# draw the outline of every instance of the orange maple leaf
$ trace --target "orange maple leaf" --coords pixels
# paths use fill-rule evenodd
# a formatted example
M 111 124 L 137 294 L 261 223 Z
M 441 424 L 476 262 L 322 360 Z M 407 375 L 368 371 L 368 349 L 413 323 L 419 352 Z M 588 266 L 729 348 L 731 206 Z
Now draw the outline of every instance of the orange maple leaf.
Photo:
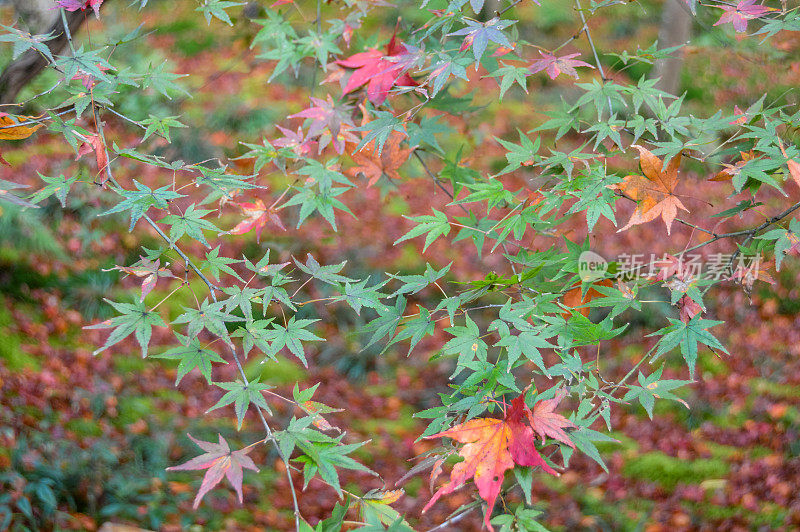
M 40 123 L 36 123 L 28 125 L 21 125 L 40 117 L 26 116 L 12 116 L 5 113 L 0 113 L 0 139 L 5 140 L 18 140 L 27 138 L 44 125 Z
M 644 148 L 636 145 L 631 145 L 640 152 L 640 166 L 644 175 L 630 175 L 625 177 L 623 182 L 612 186 L 639 203 L 627 224 L 617 232 L 626 230 L 633 226 L 649 222 L 659 217 L 663 219 L 669 236 L 672 223 L 677 215 L 677 209 L 688 211 L 674 193 L 678 182 L 677 173 L 680 162 L 680 154 L 676 155 L 664 169 L 663 161 Z
M 432 438 L 448 437 L 465 444 L 458 453 L 464 460 L 454 466 L 448 482 L 440 487 L 423 509 L 423 512 L 430 508 L 441 496 L 451 493 L 462 486 L 472 476 L 482 499 L 489 505 L 485 515 L 485 523 L 489 531 L 493 530 L 490 522 L 491 513 L 502 486 L 505 472 L 517 465 L 534 467 L 539 466 L 545 471 L 553 475 L 559 474 L 544 461 L 535 447 L 536 437 L 531 427 L 523 423 L 523 418 L 530 411 L 524 403 L 524 393 L 512 401 L 504 419 L 484 418 L 477 418 L 455 426 L 449 430 L 427 437 Z
M 368 180 L 368 187 L 374 185 L 384 173 L 391 179 L 401 179 L 397 171 L 409 158 L 415 148 L 400 148 L 400 144 L 406 136 L 397 130 L 392 132 L 380 151 L 374 140 L 368 143 L 360 150 L 352 153 L 351 157 L 358 166 L 349 169 L 348 174 L 354 177 L 361 172 Z M 363 113 L 362 126 L 366 125 L 369 121 L 367 112 L 363 105 L 359 105 Z M 366 136 L 366 131 L 361 134 Z
M 589 302 L 598 297 L 602 297 L 602 293 L 597 290 L 592 286 L 583 294 L 581 283 L 576 283 L 569 291 L 565 292 L 562 301 L 563 305 L 572 308 L 578 308 L 580 313 L 586 318 L 590 312 L 590 307 L 586 306 Z M 612 286 L 611 279 L 605 279 L 592 284 L 609 287 Z M 568 321 L 572 314 L 570 311 L 564 311 L 561 315 Z
M 760 158 L 761 156 L 756 155 L 752 149 L 748 152 L 740 151 L 741 160 L 732 165 L 730 164 L 724 164 L 725 168 L 709 179 L 709 181 L 729 181 L 740 172 L 742 167 L 746 165 L 748 161 Z

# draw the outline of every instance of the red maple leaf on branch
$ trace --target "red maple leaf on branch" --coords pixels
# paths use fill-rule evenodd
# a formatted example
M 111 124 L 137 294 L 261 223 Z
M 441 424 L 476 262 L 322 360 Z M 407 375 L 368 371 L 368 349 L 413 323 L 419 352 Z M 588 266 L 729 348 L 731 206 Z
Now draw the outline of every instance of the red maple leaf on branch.
M 396 41 L 396 30 L 387 46 L 385 54 L 379 50 L 372 48 L 343 60 L 335 61 L 338 65 L 355 70 L 350 76 L 343 90 L 344 95 L 352 92 L 362 86 L 367 84 L 367 97 L 373 104 L 378 105 L 384 102 L 391 88 L 395 86 L 416 86 L 417 84 L 406 72 L 415 61 L 409 59 L 403 60 L 403 56 L 409 55 L 409 49 L 402 43 Z
M 450 476 L 450 480 L 437 491 L 423 509 L 423 512 L 430 508 L 441 496 L 451 493 L 462 486 L 469 478 L 473 478 L 481 497 L 489 505 L 484 518 L 486 526 L 491 532 L 490 516 L 496 500 L 500 492 L 505 472 L 517 465 L 534 467 L 538 466 L 551 475 L 559 474 L 544 461 L 535 446 L 536 439 L 532 428 L 522 422 L 524 417 L 530 418 L 531 413 L 524 401 L 524 392 L 513 400 L 503 419 L 485 418 L 476 418 L 455 426 L 448 430 L 428 437 L 433 438 L 448 437 L 465 444 L 458 453 L 464 460 L 454 466 Z
M 71 12 L 79 10 L 83 10 L 89 8 L 93 9 L 95 14 L 99 19 L 99 8 L 105 0 L 56 0 L 56 4 L 66 10 Z
M 535 61 L 528 67 L 531 74 L 544 70 L 551 79 L 555 79 L 559 74 L 563 73 L 577 79 L 578 75 L 575 68 L 580 66 L 594 68 L 593 66 L 585 62 L 574 58 L 580 56 L 580 53 L 567 54 L 559 57 L 540 51 L 543 58 Z
M 241 203 L 237 204 L 242 211 L 246 218 L 229 231 L 229 233 L 237 235 L 246 233 L 252 230 L 256 231 L 257 242 L 260 242 L 260 235 L 267 223 L 269 221 L 284 231 L 286 230 L 276 211 L 272 207 L 267 208 L 261 199 L 256 199 L 254 203 Z
M 256 444 L 251 445 L 237 451 L 231 451 L 227 442 L 220 434 L 218 444 L 195 439 L 188 433 L 189 438 L 202 449 L 207 452 L 178 466 L 168 467 L 168 471 L 189 470 L 200 470 L 207 469 L 193 504 L 193 508 L 197 508 L 203 496 L 221 481 L 225 476 L 237 492 L 239 503 L 243 502 L 242 484 L 243 480 L 243 468 L 255 471 L 259 471 L 251 458 L 247 455 Z
M 102 140 L 99 135 L 86 135 L 83 142 L 79 147 L 76 160 L 85 155 L 94 151 L 98 167 L 98 176 L 100 176 L 100 184 L 105 183 L 107 177 L 103 175 L 108 164 L 107 152 Z

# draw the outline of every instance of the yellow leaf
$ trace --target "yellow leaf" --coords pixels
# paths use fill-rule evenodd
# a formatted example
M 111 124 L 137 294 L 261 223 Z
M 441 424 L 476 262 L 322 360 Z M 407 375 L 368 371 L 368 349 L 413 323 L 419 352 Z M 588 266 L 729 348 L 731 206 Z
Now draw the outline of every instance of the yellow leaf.
M 35 131 L 44 125 L 40 123 L 27 125 L 19 125 L 37 117 L 2 115 L 0 118 L 0 139 L 5 140 L 18 140 L 30 137 Z

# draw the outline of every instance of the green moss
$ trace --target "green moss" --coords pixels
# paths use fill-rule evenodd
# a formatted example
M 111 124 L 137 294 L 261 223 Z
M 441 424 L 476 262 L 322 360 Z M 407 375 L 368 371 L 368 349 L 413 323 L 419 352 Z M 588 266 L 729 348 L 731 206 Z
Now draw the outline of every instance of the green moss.
M 413 411 L 409 405 L 403 405 L 400 409 L 397 419 L 373 418 L 362 420 L 354 420 L 353 425 L 358 431 L 368 434 L 374 434 L 380 431 L 384 431 L 396 436 L 400 436 L 411 433 L 416 428 L 417 423 L 413 418 Z
M 119 354 L 115 355 L 113 359 L 113 363 L 118 374 L 137 374 L 142 372 L 150 362 L 140 357 L 141 354 L 138 350 L 136 353 L 128 354 L 127 355 Z
M 762 378 L 755 378 L 750 380 L 749 384 L 751 392 L 750 396 L 757 396 L 768 395 L 775 398 L 782 399 L 793 399 L 800 398 L 800 386 L 793 385 L 781 384 Z
M 186 399 L 184 395 L 176 390 L 172 389 L 160 389 L 155 392 L 155 396 L 162 399 L 166 400 L 174 404 L 183 404 Z
M 387 384 L 368 385 L 364 387 L 364 394 L 368 396 L 391 397 L 397 395 L 398 390 L 395 384 L 389 383 L 385 383 Z
M 72 431 L 80 437 L 100 437 L 103 433 L 102 429 L 95 420 L 88 419 L 84 419 L 72 419 L 65 424 L 66 429 Z
M 714 458 L 689 461 L 671 457 L 659 452 L 650 452 L 637 457 L 630 458 L 623 467 L 623 475 L 629 478 L 646 480 L 657 483 L 667 489 L 673 489 L 678 484 L 696 484 L 704 480 L 723 477 L 729 472 L 729 465 L 721 459 Z
M 407 482 L 403 487 L 406 493 L 410 497 L 416 497 L 420 492 L 423 486 L 423 479 L 418 477 L 414 477 Z
M 396 195 L 391 195 L 388 200 L 384 211 L 393 216 L 399 216 L 409 214 L 410 209 L 406 201 L 402 198 Z
M 246 364 L 246 374 L 251 377 L 260 377 L 261 382 L 273 385 L 292 384 L 299 381 L 303 381 L 307 374 L 300 365 L 289 360 L 281 357 L 276 361 L 267 360 L 264 364 L 260 364 L 263 358 L 259 357 L 254 357 Z
M 706 444 L 713 458 L 727 460 L 737 455 L 737 454 L 741 454 L 742 450 L 740 448 L 718 444 L 713 442 L 707 442 Z
M 149 397 L 123 397 L 119 399 L 117 424 L 122 426 L 131 424 L 156 412 L 154 399 Z
M 711 377 L 722 376 L 729 374 L 730 370 L 725 362 L 721 358 L 710 352 L 706 351 L 700 353 L 697 362 L 697 368 L 702 374 L 704 379 L 710 379 Z
M 0 358 L 3 359 L 6 366 L 10 371 L 15 372 L 21 371 L 25 369 L 39 371 L 41 367 L 41 363 L 37 358 L 21 349 L 22 339 L 19 335 L 10 334 L 3 330 L 0 330 Z

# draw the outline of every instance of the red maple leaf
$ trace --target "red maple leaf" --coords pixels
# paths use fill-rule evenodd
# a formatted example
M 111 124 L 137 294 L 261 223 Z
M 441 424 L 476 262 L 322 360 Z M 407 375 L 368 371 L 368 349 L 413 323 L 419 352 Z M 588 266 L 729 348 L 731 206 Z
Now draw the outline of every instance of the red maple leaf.
M 73 12 L 73 11 L 82 10 L 89 8 L 93 9 L 95 14 L 99 19 L 99 8 L 105 0 L 56 0 L 56 4 L 68 11 Z
M 237 235 L 246 233 L 255 229 L 258 243 L 260 240 L 260 234 L 266 226 L 267 222 L 270 221 L 284 231 L 286 230 L 276 212 L 273 208 L 267 208 L 261 199 L 256 199 L 254 203 L 237 203 L 246 218 L 229 231 L 229 233 Z
M 542 437 L 542 442 L 548 436 L 569 446 L 575 448 L 574 444 L 564 430 L 564 428 L 574 428 L 577 426 L 561 415 L 554 412 L 559 403 L 567 394 L 566 390 L 562 389 L 556 393 L 553 399 L 543 400 L 536 403 L 532 412 L 523 401 L 522 406 L 534 430 Z M 524 393 L 520 397 L 515 400 L 520 400 Z
M 512 401 L 504 419 L 484 418 L 476 418 L 455 426 L 448 430 L 428 437 L 433 438 L 448 437 L 465 444 L 458 453 L 464 460 L 454 466 L 450 476 L 450 480 L 437 491 L 423 509 L 423 512 L 430 508 L 441 496 L 451 493 L 462 486 L 469 478 L 473 478 L 482 499 L 489 505 L 485 515 L 485 524 L 490 531 L 494 530 L 489 521 L 492 509 L 500 492 L 505 473 L 516 465 L 538 467 L 553 475 L 558 475 L 543 459 L 535 448 L 535 436 L 531 427 L 523 423 L 523 418 L 529 411 L 524 402 L 524 393 Z
M 724 12 L 718 21 L 713 25 L 715 26 L 727 23 L 732 23 L 736 32 L 742 32 L 746 31 L 748 20 L 757 18 L 769 12 L 772 8 L 755 4 L 756 0 L 742 0 L 736 6 L 722 5 L 713 6 L 724 10 Z
M 405 44 L 396 42 L 396 30 L 387 46 L 385 54 L 377 49 L 371 48 L 364 52 L 357 53 L 346 59 L 335 61 L 338 65 L 355 70 L 350 76 L 343 90 L 344 95 L 352 92 L 362 86 L 367 84 L 367 97 L 373 104 L 378 105 L 384 102 L 391 88 L 395 86 L 416 86 L 417 84 L 406 72 L 414 61 L 410 59 L 402 60 L 403 56 L 410 56 L 409 51 Z
M 696 315 L 702 312 L 703 310 L 701 306 L 687 295 L 685 295 L 678 301 L 677 305 L 679 309 L 679 317 L 682 322 L 687 323 Z
M 167 471 L 190 470 L 198 470 L 209 469 L 204 476 L 199 490 L 193 504 L 193 508 L 197 508 L 203 496 L 221 481 L 224 476 L 235 489 L 240 503 L 243 502 L 242 484 L 243 478 L 243 468 L 258 472 L 259 470 L 251 459 L 247 455 L 256 444 L 251 445 L 237 451 L 231 451 L 229 445 L 223 437 L 219 435 L 219 444 L 198 440 L 188 434 L 189 438 L 202 449 L 207 452 L 202 455 L 198 456 L 179 466 L 168 467 Z
M 528 67 L 531 74 L 545 70 L 548 75 L 551 79 L 555 79 L 559 74 L 563 73 L 577 79 L 579 77 L 574 67 L 580 66 L 594 68 L 593 66 L 585 62 L 574 58 L 580 56 L 580 53 L 567 54 L 559 57 L 540 51 L 543 58 L 535 61 Z
M 80 145 L 76 159 L 76 160 L 88 153 L 95 152 L 98 169 L 98 175 L 102 175 L 108 163 L 108 160 L 106 150 L 102 140 L 98 135 L 89 135 L 84 137 L 84 142 Z M 105 178 L 101 176 L 101 184 L 105 182 Z

